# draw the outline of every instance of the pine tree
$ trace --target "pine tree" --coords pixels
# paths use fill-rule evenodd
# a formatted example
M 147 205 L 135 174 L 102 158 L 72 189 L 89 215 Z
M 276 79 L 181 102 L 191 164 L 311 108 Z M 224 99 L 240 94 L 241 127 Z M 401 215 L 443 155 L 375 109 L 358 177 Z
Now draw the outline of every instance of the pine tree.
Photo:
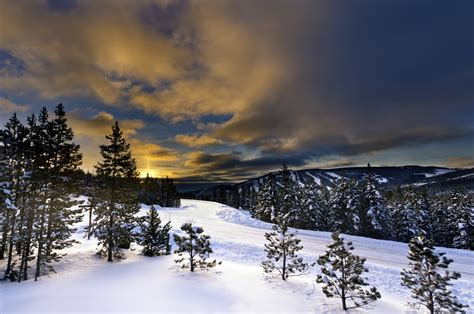
M 298 257 L 297 252 L 304 248 L 300 244 L 301 240 L 296 237 L 296 235 L 288 230 L 287 224 L 283 217 L 279 219 L 278 223 L 272 226 L 272 232 L 265 233 L 265 237 L 268 242 L 265 245 L 265 251 L 267 256 L 266 260 L 261 263 L 265 273 L 278 272 L 282 279 L 286 281 L 288 277 L 307 273 L 309 266 L 301 257 Z
M 190 268 L 190 272 L 194 272 L 195 268 L 206 269 L 214 267 L 222 262 L 217 263 L 217 260 L 208 261 L 210 254 L 213 253 L 210 242 L 210 236 L 204 234 L 204 230 L 202 227 L 196 226 L 195 227 L 191 221 L 184 223 L 181 227 L 181 229 L 185 234 L 181 236 L 174 233 L 174 240 L 178 248 L 174 251 L 180 257 L 174 261 L 182 266 L 182 268 Z
M 43 273 L 43 267 L 50 271 L 54 270 L 52 264 L 60 259 L 64 255 L 59 252 L 77 242 L 70 238 L 75 229 L 71 227 L 80 220 L 80 210 L 71 208 L 78 203 L 73 198 L 74 194 L 77 189 L 72 175 L 77 168 L 81 163 L 82 156 L 79 152 L 79 146 L 73 142 L 74 135 L 72 130 L 67 124 L 67 120 L 63 105 L 60 102 L 55 109 L 55 117 L 51 122 L 47 121 L 43 121 L 43 142 L 44 148 L 50 151 L 46 164 L 43 181 L 44 189 L 43 193 L 47 202 L 41 203 L 41 209 L 42 219 L 39 223 L 38 238 L 42 239 L 42 243 L 38 243 L 37 262 L 35 280 Z
M 349 300 L 353 302 L 355 307 L 363 306 L 375 301 L 382 297 L 375 287 L 373 287 L 367 290 L 362 287 L 369 285 L 365 281 L 361 275 L 369 270 L 364 265 L 366 259 L 355 255 L 351 252 L 354 248 L 351 242 L 344 243 L 344 238 L 340 237 L 336 232 L 331 235 L 334 242 L 328 245 L 328 250 L 322 255 L 318 259 L 317 263 L 322 266 L 321 269 L 322 275 L 317 276 L 316 282 L 323 284 L 323 293 L 330 298 L 336 297 L 341 299 L 343 311 L 353 307 L 348 307 L 347 302 Z
M 143 246 L 143 254 L 150 257 L 170 254 L 170 239 L 169 232 L 171 228 L 171 224 L 169 222 L 162 226 L 160 218 L 158 212 L 152 204 L 146 216 L 141 219 L 140 224 L 141 229 L 138 235 L 138 243 Z
M 359 234 L 370 237 L 377 238 L 388 238 L 391 232 L 390 227 L 390 216 L 380 193 L 377 188 L 377 183 L 375 175 L 371 170 L 369 165 L 368 169 L 369 169 L 361 188 L 360 211 L 359 218 L 360 216 L 360 227 Z
M 99 163 L 96 167 L 97 174 L 99 178 L 99 188 L 96 192 L 97 199 L 96 218 L 96 222 L 94 232 L 99 241 L 101 248 L 98 254 L 107 256 L 107 261 L 113 261 L 113 257 L 118 258 L 124 257 L 120 249 L 129 247 L 132 240 L 131 233 L 136 224 L 134 216 L 139 210 L 139 205 L 137 197 L 138 193 L 138 173 L 136 169 L 136 162 L 132 157 L 129 149 L 129 145 L 123 137 L 123 133 L 120 129 L 117 121 L 112 127 L 112 133 L 106 137 L 110 144 L 100 146 L 103 161 Z
M 281 182 L 281 186 L 277 190 L 277 204 L 276 219 L 285 219 L 289 226 L 298 227 L 299 218 L 299 214 L 301 209 L 301 204 L 300 199 L 301 195 L 300 188 L 291 176 L 291 172 L 288 168 L 286 163 L 284 163 L 281 172 L 280 170 Z
M 28 279 L 29 262 L 35 259 L 34 251 L 38 243 L 35 239 L 35 221 L 38 217 L 37 215 L 38 203 L 45 200 L 41 192 L 44 165 L 44 147 L 43 147 L 41 131 L 43 129 L 35 115 L 31 114 L 27 119 L 27 125 L 28 131 L 26 140 L 28 143 L 28 148 L 25 153 L 25 157 L 28 161 L 23 177 L 26 183 L 25 188 L 22 192 L 18 226 L 18 238 L 16 242 L 17 250 L 19 257 L 19 265 L 18 270 L 14 270 L 10 275 L 17 278 L 18 282 Z M 43 112 L 41 120 L 45 121 L 45 112 Z
M 268 176 L 270 177 L 265 178 L 263 184 L 260 188 L 257 194 L 256 201 L 255 211 L 253 213 L 253 217 L 260 220 L 268 222 L 273 222 L 275 218 L 276 196 L 276 186 L 275 181 L 272 175 Z
M 299 220 L 298 227 L 303 229 L 312 230 L 316 230 L 320 224 L 319 220 L 321 212 L 321 202 L 320 198 L 319 187 L 313 182 L 308 182 L 301 190 L 301 194 L 300 198 L 301 206 L 301 211 L 299 214 Z
M 316 201 L 318 204 L 318 210 L 316 213 L 316 230 L 324 231 L 328 231 L 331 229 L 330 220 L 332 210 L 331 205 L 331 193 L 329 189 L 325 186 L 320 186 L 316 197 Z
M 331 231 L 354 234 L 358 232 L 360 223 L 359 214 L 357 210 L 359 205 L 358 202 L 358 192 L 353 181 L 341 178 L 336 181 L 336 184 L 331 194 L 331 211 L 329 220 L 330 220 Z
M 393 227 L 396 239 L 400 241 L 407 242 L 413 237 L 424 232 L 421 227 L 421 222 L 423 221 L 424 213 L 418 213 L 417 194 L 413 188 L 409 188 L 400 192 L 398 196 L 393 201 L 390 207 L 391 213 L 391 219 L 393 222 Z
M 401 273 L 402 278 L 401 285 L 406 287 L 412 291 L 412 297 L 417 301 L 410 304 L 417 306 L 424 306 L 432 313 L 444 311 L 453 312 L 463 312 L 464 305 L 458 302 L 455 296 L 452 295 L 452 291 L 448 287 L 452 285 L 450 281 L 460 278 L 460 273 L 445 271 L 444 275 L 438 273 L 439 269 L 447 269 L 452 260 L 445 257 L 445 253 L 435 253 L 432 240 L 427 239 L 423 234 L 412 239 L 409 244 L 409 251 L 408 258 L 410 261 L 408 270 L 404 269 Z
M 461 190 L 455 190 L 450 195 L 447 210 L 449 216 L 447 224 L 452 237 L 452 241 L 450 245 L 456 248 L 467 249 L 474 250 L 474 209 L 473 196 Z

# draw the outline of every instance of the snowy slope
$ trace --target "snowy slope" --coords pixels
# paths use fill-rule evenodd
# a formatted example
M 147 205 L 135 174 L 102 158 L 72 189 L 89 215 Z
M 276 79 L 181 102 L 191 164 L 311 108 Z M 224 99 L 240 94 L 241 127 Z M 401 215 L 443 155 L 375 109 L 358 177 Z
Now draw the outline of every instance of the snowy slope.
M 69 249 L 69 254 L 57 267 L 59 273 L 41 278 L 39 282 L 28 281 L 20 284 L 0 282 L 0 313 L 15 312 L 98 312 L 110 311 L 137 312 L 153 311 L 198 312 L 341 312 L 338 300 L 326 298 L 314 281 L 317 268 L 309 275 L 291 278 L 285 283 L 278 278 L 263 274 L 259 263 L 263 258 L 264 232 L 270 228 L 269 224 L 252 219 L 247 213 L 217 203 L 191 200 L 182 200 L 183 207 L 179 209 L 159 209 L 162 220 L 172 219 L 173 232 L 178 232 L 179 226 L 188 219 L 194 219 L 196 223 L 203 226 L 207 234 L 211 235 L 216 258 L 224 263 L 209 272 L 190 273 L 175 267 L 172 256 L 149 258 L 139 255 L 139 249 L 129 253 L 126 260 L 110 264 L 95 256 L 96 241 L 86 241 L 81 233 L 75 235 L 81 243 Z M 382 299 L 369 307 L 355 312 L 389 313 L 414 312 L 406 304 L 410 295 L 399 283 L 399 272 L 406 264 L 407 244 L 395 242 L 348 236 L 354 243 L 357 254 L 367 257 L 368 274 L 369 282 L 377 286 L 382 294 Z M 452 249 L 443 249 L 453 260 L 452 269 L 462 273 L 462 278 L 456 282 L 454 288 L 457 295 L 474 310 L 474 252 Z M 324 250 L 330 239 L 329 232 L 300 231 L 299 234 L 305 247 L 302 254 L 309 262 L 313 262 Z M 142 213 L 147 211 L 144 205 Z

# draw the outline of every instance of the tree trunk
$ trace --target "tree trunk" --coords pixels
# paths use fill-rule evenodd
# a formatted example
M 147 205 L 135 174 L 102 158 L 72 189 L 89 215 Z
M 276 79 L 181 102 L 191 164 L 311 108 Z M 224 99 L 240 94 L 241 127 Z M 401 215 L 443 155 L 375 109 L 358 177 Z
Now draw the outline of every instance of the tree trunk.
M 40 276 L 41 269 L 41 265 L 43 254 L 42 256 L 43 250 L 43 244 L 44 240 L 43 236 L 45 220 L 45 211 L 43 207 L 41 214 L 40 225 L 38 244 L 37 259 L 36 263 L 35 280 L 36 282 L 39 276 Z
M 11 232 L 9 240 L 9 245 L 7 263 L 4 278 L 8 278 L 11 271 L 12 260 L 13 256 L 15 229 L 16 215 L 14 214 L 12 215 L 11 224 Z
M 5 218 L 3 222 L 3 226 L 2 240 L 0 248 L 0 260 L 3 260 L 5 256 L 5 253 L 7 245 L 7 240 L 9 225 L 10 212 L 9 208 L 5 208 Z
M 112 214 L 110 214 L 109 221 L 108 239 L 107 252 L 107 260 L 108 262 L 112 262 L 113 261 L 112 250 L 113 242 L 112 233 L 113 223 L 113 219 Z

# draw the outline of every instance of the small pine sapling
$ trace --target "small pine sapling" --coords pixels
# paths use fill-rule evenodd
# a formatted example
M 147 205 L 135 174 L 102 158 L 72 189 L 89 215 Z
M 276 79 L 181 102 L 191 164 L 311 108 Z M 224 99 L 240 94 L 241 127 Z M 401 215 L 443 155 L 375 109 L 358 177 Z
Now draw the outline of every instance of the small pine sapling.
M 210 242 L 210 236 L 203 234 L 204 230 L 202 227 L 194 226 L 192 221 L 187 221 L 181 227 L 181 229 L 185 234 L 181 236 L 176 234 L 173 235 L 175 243 L 179 247 L 174 251 L 180 257 L 174 261 L 182 266 L 182 268 L 189 268 L 192 273 L 196 268 L 207 269 L 214 267 L 222 262 L 217 262 L 216 260 L 208 261 L 210 254 L 213 253 Z
M 449 288 L 452 285 L 451 280 L 455 280 L 461 277 L 460 273 L 445 271 L 444 276 L 437 271 L 440 269 L 447 269 L 452 260 L 445 257 L 445 253 L 435 253 L 433 246 L 433 242 L 422 235 L 412 239 L 409 244 L 409 251 L 408 258 L 410 261 L 408 270 L 404 269 L 401 273 L 401 285 L 407 287 L 412 292 L 411 297 L 417 301 L 410 303 L 413 306 L 423 306 L 427 308 L 430 313 L 443 312 L 463 312 L 464 305 L 460 303 Z
M 307 273 L 309 266 L 301 257 L 298 257 L 297 252 L 301 250 L 304 247 L 299 244 L 301 240 L 297 238 L 295 234 L 288 231 L 288 227 L 284 219 L 280 219 L 279 222 L 272 227 L 273 231 L 265 233 L 265 238 L 269 242 L 265 244 L 265 251 L 267 255 L 267 259 L 261 263 L 265 273 L 278 272 L 283 280 L 287 280 L 289 276 L 301 275 Z
M 138 235 L 138 243 L 143 246 L 143 254 L 150 257 L 170 254 L 170 239 L 169 232 L 171 228 L 171 224 L 169 222 L 162 226 L 160 217 L 156 208 L 152 205 L 149 211 L 146 216 L 141 219 L 139 223 L 141 230 Z
M 362 287 L 367 286 L 366 279 L 361 276 L 363 272 L 368 272 L 364 265 L 366 259 L 352 254 L 353 247 L 351 242 L 345 243 L 343 238 L 336 232 L 331 235 L 334 242 L 328 245 L 328 249 L 324 254 L 319 257 L 317 262 L 321 267 L 322 275 L 317 276 L 316 282 L 323 284 L 323 293 L 329 298 L 341 298 L 343 310 L 363 306 L 373 302 L 382 297 L 374 286 L 367 290 Z M 347 302 L 350 299 L 355 305 L 348 307 Z

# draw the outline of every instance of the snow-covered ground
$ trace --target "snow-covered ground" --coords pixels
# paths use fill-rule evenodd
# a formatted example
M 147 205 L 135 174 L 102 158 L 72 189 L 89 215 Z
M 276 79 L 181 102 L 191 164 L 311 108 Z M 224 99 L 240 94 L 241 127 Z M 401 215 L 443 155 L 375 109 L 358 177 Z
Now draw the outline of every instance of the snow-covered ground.
M 76 238 L 82 243 L 68 249 L 68 254 L 57 267 L 58 273 L 43 277 L 37 282 L 30 281 L 19 283 L 0 282 L 0 313 L 17 312 L 104 312 L 108 311 L 135 312 L 300 312 L 341 312 L 339 300 L 326 298 L 314 280 L 318 270 L 316 266 L 310 275 L 290 278 L 286 283 L 277 277 L 264 274 L 259 263 L 264 257 L 264 234 L 272 225 L 251 218 L 247 213 L 214 202 L 183 200 L 181 209 L 159 208 L 162 220 L 172 220 L 173 232 L 179 232 L 180 225 L 191 218 L 210 235 L 215 257 L 223 263 L 211 271 L 191 273 L 174 265 L 174 255 L 150 258 L 142 256 L 138 248 L 127 254 L 127 259 L 109 264 L 95 255 L 96 239 L 86 240 L 81 232 L 87 220 L 80 224 Z M 365 257 L 370 271 L 367 275 L 370 284 L 377 286 L 383 298 L 368 307 L 352 312 L 393 313 L 411 313 L 417 311 L 408 306 L 409 292 L 399 284 L 399 271 L 406 266 L 407 244 L 352 236 L 345 236 L 354 242 L 356 253 Z M 463 277 L 454 284 L 455 293 L 463 303 L 471 305 L 469 311 L 474 312 L 474 252 L 443 248 L 449 258 L 454 258 L 452 269 L 460 272 Z M 302 231 L 298 233 L 304 246 L 302 254 L 309 262 L 314 262 L 331 240 L 328 232 Z M 144 206 L 141 213 L 145 213 L 148 207 Z

